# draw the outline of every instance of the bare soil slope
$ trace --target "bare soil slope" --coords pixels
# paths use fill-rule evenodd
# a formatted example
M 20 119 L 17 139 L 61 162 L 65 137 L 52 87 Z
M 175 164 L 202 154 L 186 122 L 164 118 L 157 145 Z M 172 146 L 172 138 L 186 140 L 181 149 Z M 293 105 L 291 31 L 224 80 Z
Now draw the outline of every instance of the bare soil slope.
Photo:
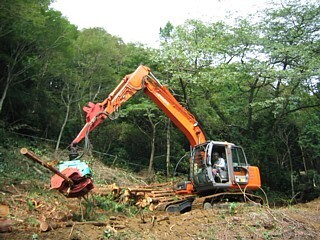
M 247 204 L 233 203 L 218 205 L 209 210 L 196 210 L 183 214 L 143 211 L 133 216 L 126 216 L 122 214 L 103 210 L 95 205 L 91 211 L 100 216 L 98 220 L 92 220 L 85 222 L 80 222 L 79 218 L 80 214 L 79 199 L 66 199 L 58 193 L 47 191 L 44 185 L 42 194 L 33 194 L 28 191 L 29 187 L 25 184 L 15 185 L 1 185 L 0 217 L 2 213 L 0 224 L 0 239 L 84 239 L 173 239 L 298 239 L 320 239 L 320 198 L 308 203 L 283 208 L 271 209 L 267 207 L 251 206 Z M 48 224 L 46 232 L 40 231 L 44 223 Z M 6 208 L 2 206 L 8 206 L 10 213 L 4 218 Z

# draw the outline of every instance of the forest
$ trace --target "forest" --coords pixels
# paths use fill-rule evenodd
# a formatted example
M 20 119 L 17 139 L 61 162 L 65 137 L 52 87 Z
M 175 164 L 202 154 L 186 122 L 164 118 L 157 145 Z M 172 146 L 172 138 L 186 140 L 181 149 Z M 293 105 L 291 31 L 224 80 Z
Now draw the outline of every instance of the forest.
M 267 9 L 263 9 L 255 16 L 236 19 L 232 25 L 226 21 L 206 22 L 196 19 L 190 19 L 176 26 L 169 22 L 159 29 L 159 48 L 152 48 L 139 43 L 126 43 L 119 37 L 109 34 L 107 30 L 101 28 L 79 29 L 59 12 L 50 7 L 52 0 L 1 0 L 0 8 L 0 173 L 7 172 L 10 164 L 8 151 L 27 142 L 35 152 L 52 151 L 52 158 L 59 158 L 59 153 L 66 149 L 84 125 L 85 117 L 82 108 L 89 102 L 102 102 L 126 74 L 132 73 L 140 64 L 148 66 L 160 82 L 168 87 L 178 101 L 196 117 L 208 138 L 218 141 L 228 141 L 242 146 L 251 165 L 258 166 L 261 172 L 262 183 L 265 191 L 302 201 L 320 196 L 320 4 L 316 1 L 285 0 L 276 2 Z M 123 105 L 113 121 L 107 120 L 90 134 L 89 153 L 108 166 L 114 165 L 133 171 L 147 171 L 149 175 L 157 175 L 170 179 L 177 162 L 190 148 L 187 139 L 147 97 L 140 93 Z M 180 174 L 187 174 L 188 162 L 178 168 Z

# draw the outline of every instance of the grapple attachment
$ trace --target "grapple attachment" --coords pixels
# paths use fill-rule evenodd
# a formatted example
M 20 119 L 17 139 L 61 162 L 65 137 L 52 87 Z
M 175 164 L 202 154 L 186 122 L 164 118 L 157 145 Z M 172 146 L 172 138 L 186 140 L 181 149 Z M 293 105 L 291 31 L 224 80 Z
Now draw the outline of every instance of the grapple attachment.
M 51 188 L 58 190 L 62 193 L 67 197 L 79 197 L 83 196 L 89 192 L 90 190 L 94 188 L 93 183 L 91 179 L 91 170 L 88 165 L 84 162 L 80 161 L 79 159 L 75 159 L 70 161 L 66 161 L 58 165 L 58 169 L 57 169 L 48 163 L 43 160 L 33 152 L 24 147 L 20 151 L 23 155 L 39 164 L 56 174 L 51 178 Z
M 51 178 L 51 188 L 58 190 L 62 193 L 67 197 L 79 197 L 83 196 L 87 193 L 94 188 L 93 183 L 91 177 L 91 171 L 89 167 L 86 163 L 79 160 L 73 160 L 71 161 L 67 161 L 59 164 L 58 168 L 60 172 L 68 178 L 72 180 L 72 184 L 60 176 L 56 174 Z

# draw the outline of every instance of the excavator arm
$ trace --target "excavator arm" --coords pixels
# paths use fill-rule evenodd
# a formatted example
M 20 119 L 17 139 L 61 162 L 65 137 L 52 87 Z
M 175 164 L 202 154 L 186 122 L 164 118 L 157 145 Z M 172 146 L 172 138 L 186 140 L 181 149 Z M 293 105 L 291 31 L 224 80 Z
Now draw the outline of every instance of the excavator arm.
M 192 147 L 206 141 L 205 136 L 194 116 L 190 113 L 178 102 L 167 88 L 167 87 L 161 84 L 153 75 L 148 67 L 140 65 L 133 73 L 125 76 L 119 84 L 109 95 L 103 102 L 94 104 L 90 102 L 83 109 L 86 113 L 86 123 L 75 139 L 72 141 L 72 145 L 79 143 L 86 135 L 100 124 L 106 118 L 112 119 L 112 114 L 118 111 L 122 104 L 131 98 L 136 93 L 141 90 L 158 106 L 185 135 L 189 141 Z

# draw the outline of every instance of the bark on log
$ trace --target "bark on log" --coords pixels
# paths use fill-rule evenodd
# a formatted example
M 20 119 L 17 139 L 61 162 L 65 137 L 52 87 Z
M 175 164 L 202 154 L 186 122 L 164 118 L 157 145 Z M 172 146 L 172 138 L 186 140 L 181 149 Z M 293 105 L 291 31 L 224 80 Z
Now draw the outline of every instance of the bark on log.
M 129 186 L 128 191 L 133 192 L 151 192 L 154 190 L 150 189 L 138 188 L 130 188 Z
M 0 219 L 1 217 L 5 217 L 10 214 L 9 206 L 5 205 L 0 205 Z
M 57 169 L 44 161 L 34 153 L 26 148 L 21 148 L 20 153 L 30 159 L 40 164 L 51 171 L 59 176 L 65 180 L 71 185 L 73 185 L 73 181 L 69 178 L 63 174 Z
M 12 226 L 13 222 L 9 219 L 2 219 L 4 220 L 0 220 L 0 233 L 11 232 L 12 230 Z

